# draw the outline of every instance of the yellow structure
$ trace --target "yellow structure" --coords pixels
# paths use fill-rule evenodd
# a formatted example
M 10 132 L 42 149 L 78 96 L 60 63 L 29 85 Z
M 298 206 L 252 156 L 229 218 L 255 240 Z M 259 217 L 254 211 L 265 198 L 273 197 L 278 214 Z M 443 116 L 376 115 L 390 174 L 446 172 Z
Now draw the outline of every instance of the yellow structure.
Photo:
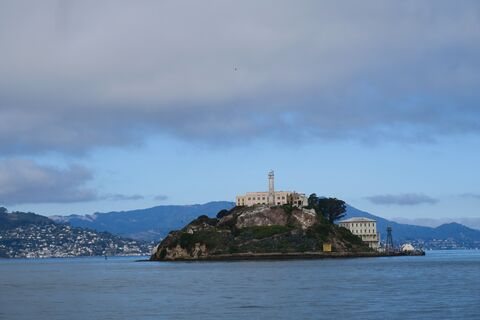
M 300 193 L 288 191 L 274 191 L 274 171 L 269 171 L 268 178 L 269 190 L 265 192 L 248 192 L 244 195 L 240 195 L 236 196 L 236 202 L 235 200 L 237 206 L 252 206 L 258 204 L 278 205 L 291 204 L 295 206 L 302 207 L 308 205 L 308 200 L 304 193 Z
M 332 247 L 331 243 L 323 243 L 323 252 L 330 252 L 332 251 Z

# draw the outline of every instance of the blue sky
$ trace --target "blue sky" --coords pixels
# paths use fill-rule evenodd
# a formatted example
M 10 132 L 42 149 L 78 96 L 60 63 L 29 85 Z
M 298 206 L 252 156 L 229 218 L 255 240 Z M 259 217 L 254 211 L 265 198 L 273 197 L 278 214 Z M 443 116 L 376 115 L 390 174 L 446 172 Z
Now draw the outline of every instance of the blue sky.
M 446 1 L 325 2 L 321 1 L 239 2 L 219 1 L 209 7 L 194 1 L 122 2 L 59 1 L 31 2 L 0 3 L 0 38 L 3 52 L 0 63 L 0 203 L 12 210 L 26 210 L 48 215 L 134 209 L 163 204 L 187 204 L 234 199 L 235 194 L 266 189 L 266 172 L 275 169 L 277 188 L 340 198 L 359 208 L 388 218 L 444 218 L 479 217 L 480 112 L 478 86 L 480 79 L 480 5 L 475 1 L 454 2 Z

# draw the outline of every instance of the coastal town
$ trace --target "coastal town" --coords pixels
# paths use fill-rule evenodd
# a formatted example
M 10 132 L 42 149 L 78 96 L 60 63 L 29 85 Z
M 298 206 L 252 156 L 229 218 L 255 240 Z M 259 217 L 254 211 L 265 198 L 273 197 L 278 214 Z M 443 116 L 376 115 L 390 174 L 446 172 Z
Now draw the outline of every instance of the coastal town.
M 87 256 L 120 256 L 124 255 L 132 256 L 149 255 L 154 244 L 144 241 L 127 239 L 107 233 L 94 231 L 89 229 L 75 228 L 68 225 L 52 224 L 44 225 L 31 225 L 19 227 L 12 229 L 0 230 L 0 257 L 7 258 L 57 258 Z

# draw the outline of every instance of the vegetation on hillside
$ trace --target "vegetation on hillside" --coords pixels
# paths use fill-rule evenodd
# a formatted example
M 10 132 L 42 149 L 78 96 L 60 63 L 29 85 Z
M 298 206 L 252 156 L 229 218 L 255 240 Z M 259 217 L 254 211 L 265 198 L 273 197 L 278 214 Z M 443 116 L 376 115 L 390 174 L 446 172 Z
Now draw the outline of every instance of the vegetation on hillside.
M 321 216 L 328 220 L 331 223 L 344 217 L 346 210 L 346 205 L 344 201 L 336 198 L 320 198 L 314 193 L 309 196 L 308 201 L 308 207 L 312 208 L 316 211 L 317 215 Z
M 30 225 L 47 225 L 54 224 L 54 222 L 48 218 L 44 216 L 39 215 L 29 212 L 20 212 L 18 211 L 10 212 L 4 207 L 0 207 L 0 230 L 11 229 L 11 228 L 22 227 Z

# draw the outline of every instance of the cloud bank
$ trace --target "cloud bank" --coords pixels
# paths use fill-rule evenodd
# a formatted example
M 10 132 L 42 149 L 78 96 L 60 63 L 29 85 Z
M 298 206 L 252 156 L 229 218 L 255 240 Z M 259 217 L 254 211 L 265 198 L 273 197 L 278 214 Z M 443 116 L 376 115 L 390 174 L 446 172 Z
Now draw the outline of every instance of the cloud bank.
M 392 205 L 411 206 L 423 204 L 434 204 L 438 202 L 438 199 L 427 196 L 423 194 L 411 193 L 405 193 L 407 194 L 402 194 L 394 195 L 390 194 L 380 195 L 376 195 L 367 197 L 365 198 L 375 204 L 382 205 Z
M 93 179 L 93 175 L 91 171 L 84 167 L 80 166 L 73 166 L 63 169 L 51 166 L 41 165 L 31 160 L 17 159 L 11 159 L 0 161 L 0 205 L 12 205 L 38 203 L 61 203 L 82 202 L 99 200 L 114 201 L 130 201 L 145 199 L 142 195 L 135 194 L 131 195 L 119 194 L 99 194 L 98 191 L 88 187 L 88 183 Z
M 244 142 L 261 137 L 286 140 L 294 138 L 417 141 L 430 141 L 446 135 L 480 133 L 479 85 L 480 81 L 480 2 L 356 1 L 333 2 L 319 1 L 213 1 L 208 4 L 198 1 L 45 1 L 41 2 L 17 1 L 0 3 L 0 41 L 2 48 L 0 59 L 0 155 L 27 154 L 50 151 L 75 153 L 101 146 L 119 146 L 140 142 L 149 136 L 158 134 L 215 145 Z
M 156 201 L 164 201 L 168 199 L 168 196 L 163 194 L 161 194 L 154 196 L 153 200 L 154 199 Z
M 476 199 L 480 199 L 480 194 L 476 193 L 465 193 L 458 195 L 463 198 L 469 198 Z
M 52 203 L 79 202 L 96 200 L 98 197 L 95 191 L 86 187 L 85 183 L 92 179 L 92 174 L 85 168 L 78 166 L 73 166 L 66 169 L 62 169 L 46 166 L 42 166 L 30 160 L 19 160 L 17 159 L 0 162 L 0 204 L 5 205 L 12 205 L 28 203 Z
M 144 199 L 144 196 L 137 194 L 130 195 L 120 194 L 108 194 L 101 197 L 104 200 L 121 201 L 136 200 L 140 200 Z

